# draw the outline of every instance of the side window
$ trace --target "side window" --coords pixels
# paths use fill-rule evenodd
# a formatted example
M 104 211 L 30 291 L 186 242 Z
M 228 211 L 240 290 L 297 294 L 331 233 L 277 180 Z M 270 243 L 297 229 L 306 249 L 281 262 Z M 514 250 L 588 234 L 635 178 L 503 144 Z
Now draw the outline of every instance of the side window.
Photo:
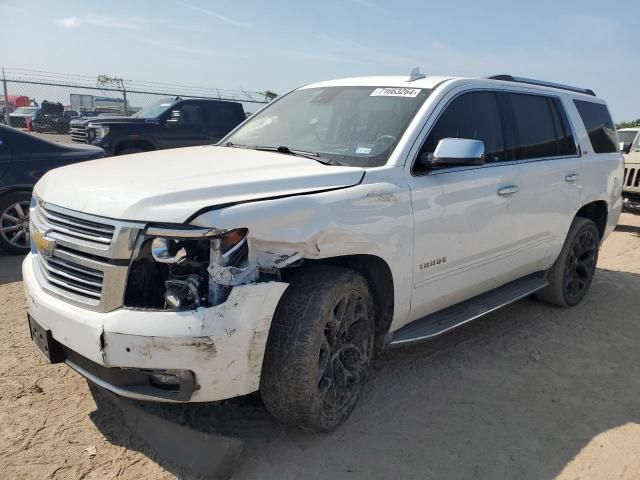
M 573 100 L 587 131 L 594 153 L 610 153 L 617 152 L 619 147 L 615 128 L 607 107 L 603 104 L 593 102 L 578 100 Z
M 572 135 L 566 117 L 563 119 L 564 112 L 559 104 L 555 102 L 553 98 L 538 95 L 514 93 L 507 93 L 508 97 L 512 106 L 516 124 L 518 143 L 515 153 L 515 160 L 563 156 L 576 153 Z
M 210 102 L 205 104 L 205 121 L 208 126 L 213 127 L 222 127 L 229 128 L 235 126 L 240 122 L 241 118 L 239 118 L 233 106 L 219 103 Z
M 505 154 L 503 133 L 497 98 L 494 92 L 481 91 L 462 94 L 451 102 L 434 125 L 420 151 L 417 162 L 414 168 L 414 173 L 420 173 L 426 170 L 426 165 L 419 160 L 424 158 L 426 153 L 433 153 L 439 141 L 445 138 L 460 138 L 480 140 L 485 144 L 485 158 L 489 161 L 499 161 L 505 159 Z

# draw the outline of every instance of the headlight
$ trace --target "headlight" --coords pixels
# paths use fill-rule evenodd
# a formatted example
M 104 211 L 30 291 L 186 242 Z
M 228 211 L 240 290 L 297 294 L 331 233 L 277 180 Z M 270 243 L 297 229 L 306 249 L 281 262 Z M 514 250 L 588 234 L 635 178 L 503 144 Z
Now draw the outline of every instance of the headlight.
M 125 298 L 125 305 L 130 307 L 155 308 L 170 310 L 183 310 L 219 304 L 227 298 L 231 286 L 222 279 L 215 279 L 211 276 L 218 273 L 223 269 L 234 269 L 240 272 L 243 262 L 247 262 L 247 229 L 243 228 L 232 230 L 152 226 L 147 228 L 138 242 L 137 253 L 131 265 Z
M 107 136 L 110 130 L 108 126 L 93 125 L 89 124 L 88 128 L 93 130 L 93 136 L 92 140 L 99 141 L 103 139 L 103 138 Z

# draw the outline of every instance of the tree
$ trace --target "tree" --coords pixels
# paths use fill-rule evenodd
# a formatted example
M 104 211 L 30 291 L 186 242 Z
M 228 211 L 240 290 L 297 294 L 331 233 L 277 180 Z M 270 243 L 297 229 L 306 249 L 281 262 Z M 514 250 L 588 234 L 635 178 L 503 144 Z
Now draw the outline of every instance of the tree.
M 261 94 L 265 95 L 264 96 L 266 101 L 270 102 L 279 96 L 276 92 L 269 90 L 267 90 Z
M 617 123 L 616 126 L 617 129 L 624 128 L 629 128 L 640 127 L 640 118 L 637 119 L 632 121 L 628 121 Z

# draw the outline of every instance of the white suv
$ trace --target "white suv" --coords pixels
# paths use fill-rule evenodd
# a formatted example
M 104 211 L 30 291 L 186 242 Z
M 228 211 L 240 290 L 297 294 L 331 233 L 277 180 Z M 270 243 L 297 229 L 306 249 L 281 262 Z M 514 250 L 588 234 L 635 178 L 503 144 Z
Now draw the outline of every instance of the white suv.
M 624 209 L 630 213 L 640 213 L 640 128 L 625 128 L 618 130 L 621 149 L 625 155 L 624 164 L 623 203 Z
M 607 106 L 589 90 L 505 76 L 488 79 L 429 77 L 414 72 L 408 77 L 367 77 L 316 83 L 288 93 L 248 119 L 218 145 L 169 150 L 98 160 L 53 170 L 36 185 L 31 209 L 32 251 L 22 265 L 32 339 L 52 362 L 63 361 L 90 380 L 122 396 L 148 400 L 190 402 L 215 401 L 259 391 L 269 411 L 282 421 L 316 430 L 331 430 L 346 419 L 358 399 L 374 350 L 428 339 L 535 292 L 539 298 L 565 308 L 583 300 L 595 272 L 599 246 L 615 226 L 622 206 L 623 160 Z

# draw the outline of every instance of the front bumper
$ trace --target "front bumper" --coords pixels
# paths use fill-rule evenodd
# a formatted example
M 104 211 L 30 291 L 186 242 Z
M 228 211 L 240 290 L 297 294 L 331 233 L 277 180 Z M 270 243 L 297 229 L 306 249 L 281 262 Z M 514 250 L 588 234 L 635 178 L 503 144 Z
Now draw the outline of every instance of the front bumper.
M 181 370 L 193 372 L 195 380 L 191 398 L 179 400 L 195 402 L 216 401 L 250 393 L 258 390 L 263 357 L 270 324 L 278 302 L 287 287 L 286 283 L 272 282 L 238 286 L 233 288 L 226 302 L 214 307 L 182 312 L 145 311 L 122 308 L 106 313 L 91 311 L 68 303 L 51 295 L 42 289 L 34 273 L 34 254 L 28 254 L 23 263 L 23 276 L 29 314 L 44 328 L 51 331 L 52 337 L 70 352 L 65 356 L 69 364 L 84 376 L 119 395 L 150 400 L 171 401 L 167 396 L 149 389 L 141 390 L 111 379 L 118 372 L 139 373 L 144 370 L 165 371 Z
M 630 194 L 623 191 L 623 211 L 626 212 L 636 214 L 640 214 L 640 193 L 634 193 L 636 192 Z

